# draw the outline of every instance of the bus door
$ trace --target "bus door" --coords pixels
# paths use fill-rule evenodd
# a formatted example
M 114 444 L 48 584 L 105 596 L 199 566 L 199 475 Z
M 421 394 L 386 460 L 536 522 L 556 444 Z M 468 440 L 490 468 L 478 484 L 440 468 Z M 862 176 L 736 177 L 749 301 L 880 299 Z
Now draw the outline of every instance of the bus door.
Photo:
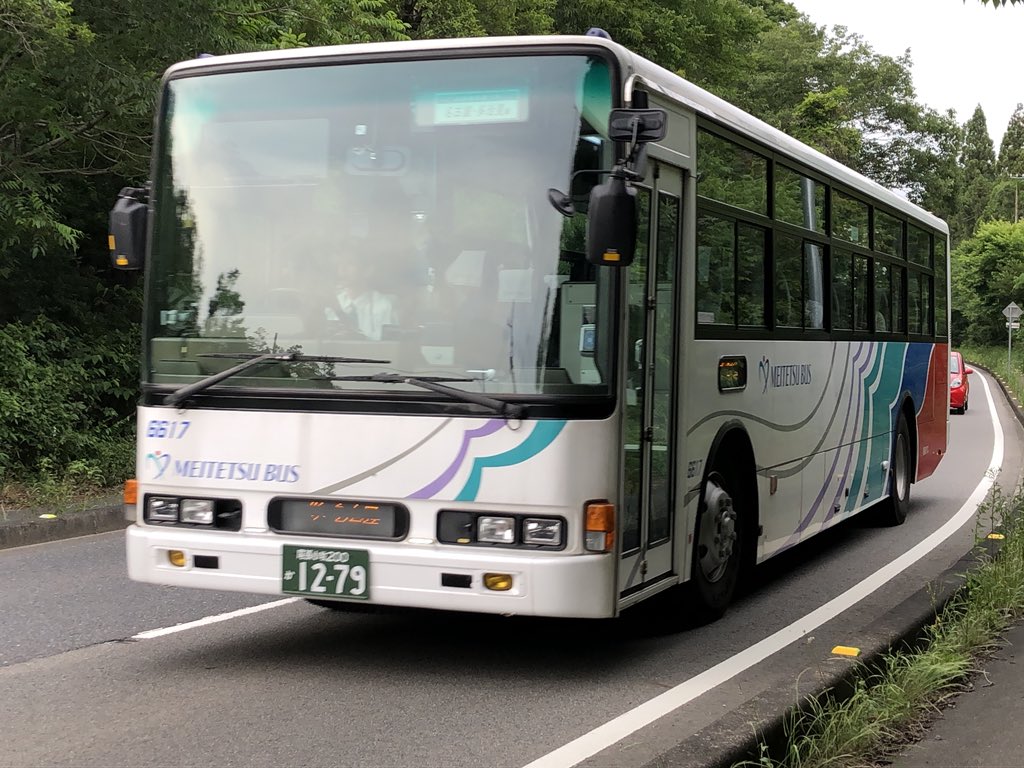
M 624 419 L 622 441 L 624 474 L 620 502 L 622 512 L 620 592 L 632 591 L 673 572 L 673 537 L 676 488 L 677 332 L 680 292 L 677 276 L 680 266 L 682 173 L 678 168 L 651 160 L 647 177 L 652 187 L 638 187 L 639 229 L 635 262 L 627 270 L 627 308 L 625 331 Z

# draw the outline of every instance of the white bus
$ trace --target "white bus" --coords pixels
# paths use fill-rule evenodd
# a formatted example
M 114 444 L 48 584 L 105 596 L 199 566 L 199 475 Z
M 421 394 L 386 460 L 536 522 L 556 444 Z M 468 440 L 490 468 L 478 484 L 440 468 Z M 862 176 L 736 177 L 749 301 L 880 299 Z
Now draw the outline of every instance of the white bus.
M 932 473 L 945 451 L 948 415 L 947 228 L 942 220 L 601 35 L 365 44 L 201 58 L 172 66 L 163 81 L 150 186 L 125 191 L 111 215 L 111 254 L 120 268 L 145 268 L 144 344 L 136 480 L 130 484 L 127 559 L 131 579 L 167 585 L 299 596 L 340 610 L 366 604 L 509 614 L 602 618 L 677 586 L 678 612 L 713 617 L 725 610 L 744 570 L 869 507 L 892 525 L 905 518 L 911 483 Z

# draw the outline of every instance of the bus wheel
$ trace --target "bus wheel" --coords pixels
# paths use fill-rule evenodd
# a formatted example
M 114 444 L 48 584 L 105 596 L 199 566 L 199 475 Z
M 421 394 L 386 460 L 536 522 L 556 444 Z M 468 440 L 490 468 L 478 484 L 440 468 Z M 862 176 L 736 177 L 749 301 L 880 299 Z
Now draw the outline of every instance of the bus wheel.
M 692 605 L 701 620 L 715 620 L 723 615 L 733 596 L 738 581 L 743 545 L 743 531 L 744 511 L 734 508 L 734 499 L 739 499 L 739 484 L 734 472 L 716 467 L 707 477 L 701 502 L 694 545 L 692 584 Z
M 905 416 L 901 413 L 899 417 L 894 440 L 890 471 L 889 490 L 889 497 L 879 505 L 879 520 L 881 524 L 893 526 L 902 524 L 906 518 L 909 506 L 912 466 L 910 435 Z

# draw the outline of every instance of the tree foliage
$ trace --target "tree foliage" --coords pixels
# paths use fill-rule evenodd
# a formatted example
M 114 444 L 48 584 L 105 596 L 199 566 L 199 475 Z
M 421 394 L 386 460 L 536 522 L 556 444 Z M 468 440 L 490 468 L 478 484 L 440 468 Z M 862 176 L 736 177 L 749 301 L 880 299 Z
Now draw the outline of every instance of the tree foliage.
M 981 224 L 973 237 L 964 240 L 951 254 L 953 290 L 953 333 L 955 342 L 976 345 L 1000 344 L 1006 337 L 1005 320 L 1000 311 L 1012 301 L 1024 305 L 1024 223 L 1015 224 L 1005 221 L 989 221 Z
M 247 0 L 179 0 L 170 4 L 148 0 L 0 0 L 0 311 L 0 347 L 9 363 L 0 391 L 0 472 L 62 471 L 82 453 L 114 467 L 129 431 L 136 384 L 135 340 L 138 334 L 139 288 L 134 277 L 108 271 L 105 215 L 119 187 L 147 179 L 153 114 L 160 75 L 171 63 L 198 55 L 372 41 L 490 35 L 581 34 L 593 26 L 604 28 L 619 42 L 886 185 L 904 190 L 910 198 L 953 222 L 955 232 L 971 233 L 988 206 L 995 161 L 980 109 L 963 130 L 951 116 L 920 106 L 912 87 L 910 57 L 878 55 L 864 39 L 844 28 L 818 28 L 786 0 L 411 0 L 292 0 L 272 4 Z M 1011 125 L 1000 151 L 999 171 L 1020 166 L 1022 126 Z M 61 402 L 48 408 L 42 399 L 47 390 Z M 31 413 L 40 413 L 39 426 L 26 423 Z M 1005 205 L 988 211 L 1005 215 Z
M 962 179 L 956 214 L 951 223 L 955 241 L 973 235 L 984 214 L 992 191 L 995 174 L 995 154 L 983 109 L 979 105 L 964 127 L 964 137 L 960 157 L 960 165 L 962 169 Z

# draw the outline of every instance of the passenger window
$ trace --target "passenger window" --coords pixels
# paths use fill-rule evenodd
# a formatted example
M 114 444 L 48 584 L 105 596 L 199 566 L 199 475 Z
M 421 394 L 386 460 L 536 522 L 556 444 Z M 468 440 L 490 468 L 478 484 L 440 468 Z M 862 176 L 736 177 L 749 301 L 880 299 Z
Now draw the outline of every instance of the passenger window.
M 825 202 L 826 186 L 821 183 L 800 174 L 781 165 L 777 165 L 775 172 L 775 218 L 788 223 L 824 234 L 825 230 Z
M 835 250 L 832 261 L 832 328 L 838 330 L 853 330 L 853 290 L 852 253 Z
M 735 294 L 735 261 L 734 257 L 735 225 L 733 221 L 703 214 L 698 220 L 697 233 L 697 276 L 696 283 L 698 324 L 735 326 L 734 298 Z
M 802 288 L 801 239 L 790 235 L 776 233 L 774 285 L 775 322 L 777 327 L 802 328 Z
M 866 204 L 840 192 L 834 192 L 833 197 L 833 209 L 832 213 L 833 223 L 832 232 L 834 236 L 865 247 L 868 247 L 868 208 Z
M 904 258 L 903 249 L 903 222 L 883 212 L 876 210 L 875 215 L 875 231 L 874 250 L 902 259 Z
M 898 333 L 906 333 L 906 318 L 904 312 L 904 304 L 903 300 L 904 292 L 904 277 L 905 269 L 901 267 L 892 267 L 892 299 L 893 321 L 893 330 Z
M 886 263 L 875 260 L 875 333 L 887 333 L 893 331 L 893 320 L 891 308 L 892 286 L 891 281 L 891 267 Z
M 870 288 L 868 277 L 868 259 L 861 256 L 854 256 L 854 273 L 853 290 L 854 300 L 854 329 L 860 331 L 866 331 L 870 330 L 868 319 L 868 299 Z
M 765 306 L 765 259 L 767 236 L 766 229 L 741 222 L 738 226 L 738 280 L 737 289 L 738 311 L 738 324 L 743 327 L 766 327 Z
M 913 263 L 928 267 L 931 266 L 931 235 L 923 230 L 910 225 L 908 237 L 909 255 L 909 260 Z
M 700 165 L 697 190 L 698 195 L 767 216 L 767 159 L 732 142 L 702 130 L 698 134 L 698 154 Z

